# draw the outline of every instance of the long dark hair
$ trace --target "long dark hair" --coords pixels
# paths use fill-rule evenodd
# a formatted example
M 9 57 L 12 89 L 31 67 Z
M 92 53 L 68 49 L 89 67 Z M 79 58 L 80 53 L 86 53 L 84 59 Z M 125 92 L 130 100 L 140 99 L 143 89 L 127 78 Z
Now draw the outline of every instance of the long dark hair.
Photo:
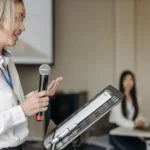
M 135 109 L 134 115 L 132 119 L 135 120 L 137 117 L 139 113 L 139 108 L 137 100 L 136 85 L 135 77 L 133 73 L 132 72 L 127 70 L 128 71 L 124 71 L 121 75 L 120 80 L 120 90 L 123 94 L 124 92 L 123 82 L 124 80 L 127 75 L 131 75 L 134 82 L 133 88 L 131 89 L 130 93 L 132 100 L 134 109 Z M 125 118 L 126 117 L 127 119 L 127 115 L 126 102 L 126 96 L 122 102 L 122 112 Z

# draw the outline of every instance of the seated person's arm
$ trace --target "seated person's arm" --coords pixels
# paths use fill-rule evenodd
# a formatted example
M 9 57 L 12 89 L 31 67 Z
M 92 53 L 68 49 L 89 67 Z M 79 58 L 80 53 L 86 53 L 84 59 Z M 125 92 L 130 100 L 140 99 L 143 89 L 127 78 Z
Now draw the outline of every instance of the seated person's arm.
M 110 116 L 110 120 L 111 124 L 112 122 L 121 127 L 132 128 L 134 128 L 134 121 L 131 120 L 124 117 L 121 109 L 121 104 L 117 105 L 111 112 Z

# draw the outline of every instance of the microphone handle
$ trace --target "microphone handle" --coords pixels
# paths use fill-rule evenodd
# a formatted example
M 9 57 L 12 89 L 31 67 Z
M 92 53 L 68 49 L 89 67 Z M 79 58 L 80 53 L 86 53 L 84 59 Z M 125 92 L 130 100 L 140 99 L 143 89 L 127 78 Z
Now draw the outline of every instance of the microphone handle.
M 48 80 L 48 75 L 40 75 L 39 89 L 39 92 L 45 90 L 47 90 Z M 40 112 L 36 114 L 36 118 L 34 118 L 38 121 L 43 121 L 44 119 L 44 112 Z

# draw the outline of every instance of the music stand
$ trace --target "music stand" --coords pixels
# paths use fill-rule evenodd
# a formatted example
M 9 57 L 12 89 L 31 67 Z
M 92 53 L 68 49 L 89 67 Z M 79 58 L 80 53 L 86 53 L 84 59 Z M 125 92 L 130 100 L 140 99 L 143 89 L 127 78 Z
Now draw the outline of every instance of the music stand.
M 47 132 L 44 141 L 44 145 L 47 150 L 61 150 L 63 149 L 69 144 L 79 137 L 79 136 L 93 125 L 101 118 L 113 108 L 123 100 L 124 96 L 122 93 L 112 86 L 110 85 L 100 92 L 93 98 L 88 102 L 76 111 L 64 121 L 60 124 L 57 126 L 54 124 L 52 120 L 51 119 L 47 130 Z M 75 145 L 74 148 L 75 150 L 77 145 Z

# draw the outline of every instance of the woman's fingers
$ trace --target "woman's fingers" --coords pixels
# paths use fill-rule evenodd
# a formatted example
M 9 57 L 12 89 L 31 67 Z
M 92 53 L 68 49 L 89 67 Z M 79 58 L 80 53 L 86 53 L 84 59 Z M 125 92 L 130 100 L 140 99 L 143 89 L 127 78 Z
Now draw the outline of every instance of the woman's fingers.
M 55 93 L 60 83 L 63 79 L 64 78 L 60 77 L 56 79 L 55 84 L 51 87 L 48 88 L 49 96 L 53 96 Z

